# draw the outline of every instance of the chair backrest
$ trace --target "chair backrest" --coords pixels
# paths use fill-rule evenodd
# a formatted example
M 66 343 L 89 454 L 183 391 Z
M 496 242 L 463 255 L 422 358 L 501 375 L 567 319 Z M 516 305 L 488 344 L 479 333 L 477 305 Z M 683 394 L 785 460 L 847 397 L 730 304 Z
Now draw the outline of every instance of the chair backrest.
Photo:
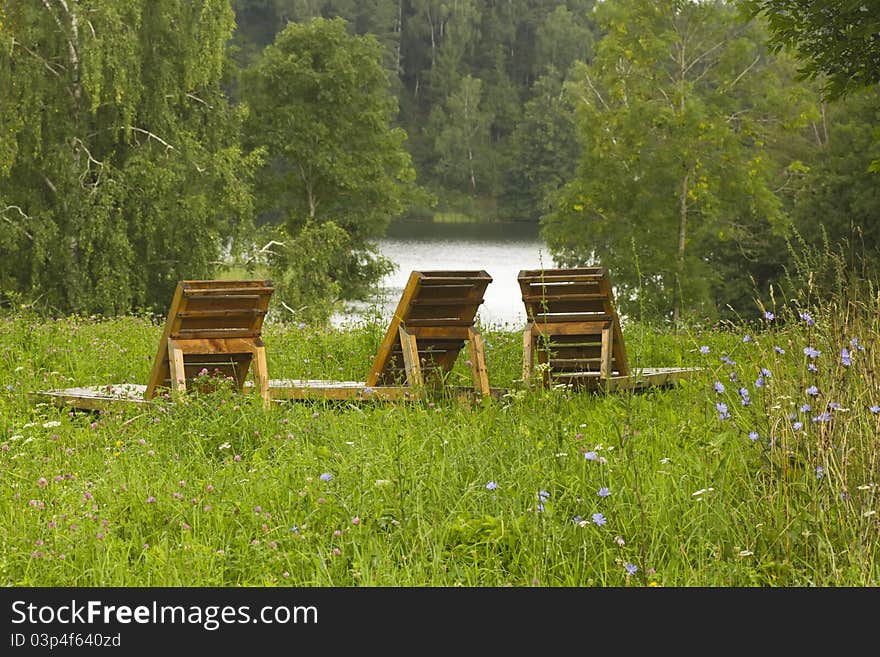
M 170 378 L 169 341 L 182 346 L 186 381 L 192 380 L 203 370 L 233 379 L 237 388 L 242 389 L 253 358 L 254 345 L 259 344 L 263 322 L 274 287 L 269 280 L 186 280 L 178 283 L 167 317 L 162 337 L 159 343 L 145 394 L 147 399 L 153 398 L 161 387 L 174 387 Z
M 599 372 L 602 360 L 601 329 L 611 323 L 612 344 L 609 375 L 628 375 L 630 371 L 618 314 L 615 308 L 611 280 L 606 269 L 599 267 L 521 270 L 518 279 L 528 320 L 535 334 L 542 337 L 537 340 L 536 348 L 540 362 L 549 362 L 553 373 L 577 372 L 588 373 Z
M 406 381 L 406 370 L 400 336 L 400 327 L 415 338 L 422 371 L 425 377 L 441 375 L 451 370 L 461 349 L 468 340 L 487 287 L 493 280 L 485 270 L 474 271 L 412 271 L 366 380 L 366 386 L 399 384 Z

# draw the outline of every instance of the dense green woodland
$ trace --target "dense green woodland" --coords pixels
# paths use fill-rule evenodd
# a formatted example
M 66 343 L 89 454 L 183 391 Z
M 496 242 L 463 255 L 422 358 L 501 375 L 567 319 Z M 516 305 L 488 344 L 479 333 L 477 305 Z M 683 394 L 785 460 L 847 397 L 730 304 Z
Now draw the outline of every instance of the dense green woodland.
M 221 275 L 232 265 L 275 280 L 281 318 L 326 320 L 336 300 L 365 295 L 388 267 L 374 246 L 392 218 L 537 222 L 558 265 L 604 264 L 614 272 L 621 306 L 630 316 L 677 323 L 729 317 L 745 311 L 793 272 L 813 271 L 816 292 L 822 294 L 823 273 L 842 262 L 859 276 L 876 274 L 880 244 L 880 90 L 880 7 L 877 2 L 794 1 L 485 0 L 0 0 L 0 297 L 5 306 L 25 304 L 52 314 L 164 311 L 177 280 Z

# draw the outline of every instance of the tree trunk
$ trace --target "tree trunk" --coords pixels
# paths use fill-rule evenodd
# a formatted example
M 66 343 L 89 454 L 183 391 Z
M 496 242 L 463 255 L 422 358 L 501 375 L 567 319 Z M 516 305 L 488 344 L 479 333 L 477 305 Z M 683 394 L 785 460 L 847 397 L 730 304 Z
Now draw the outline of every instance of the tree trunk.
M 682 281 L 684 274 L 685 251 L 686 245 L 688 210 L 689 171 L 686 171 L 681 183 L 681 187 L 679 201 L 679 220 L 678 243 L 676 263 L 676 277 L 674 289 L 673 310 L 673 322 L 674 326 L 678 327 L 680 320 L 682 301 Z

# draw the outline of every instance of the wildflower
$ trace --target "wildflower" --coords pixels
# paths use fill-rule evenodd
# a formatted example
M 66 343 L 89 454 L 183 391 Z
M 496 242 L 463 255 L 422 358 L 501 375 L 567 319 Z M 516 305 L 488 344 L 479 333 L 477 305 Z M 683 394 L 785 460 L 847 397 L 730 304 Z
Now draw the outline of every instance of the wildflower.
M 803 423 L 800 421 L 795 421 L 792 426 L 795 431 L 799 431 L 803 429 Z
M 822 465 L 816 467 L 816 477 L 817 479 L 821 479 L 824 475 L 824 469 Z
M 716 381 L 714 384 L 714 388 L 717 394 L 718 393 L 723 393 L 725 389 L 723 384 L 720 382 Z
M 864 346 L 859 343 L 859 339 L 857 337 L 853 337 L 851 340 L 851 345 L 858 350 L 863 351 L 864 351 Z
M 775 352 L 781 354 L 786 354 L 785 349 L 782 348 L 778 346 L 774 346 L 773 348 Z
M 814 325 L 814 321 L 813 319 L 808 312 L 803 312 L 799 314 L 801 318 L 802 319 L 806 322 L 807 326 L 811 326 L 810 327 Z
M 809 387 L 805 390 L 806 394 L 807 394 L 811 396 L 818 396 L 819 392 L 818 387 L 814 385 Z
M 764 318 L 768 321 L 773 321 L 775 318 L 775 314 L 769 311 L 764 312 Z
M 814 422 L 825 422 L 830 421 L 831 417 L 829 412 L 826 411 L 811 419 Z
M 700 347 L 700 353 L 704 354 L 708 354 L 710 352 L 710 348 L 708 346 L 704 345 Z
M 610 490 L 606 487 L 601 487 L 598 491 L 598 496 L 603 497 L 607 497 L 611 495 Z
M 730 416 L 727 405 L 721 402 L 716 403 L 716 408 L 719 413 L 719 418 L 722 420 L 728 419 Z
M 749 406 L 751 402 L 750 401 L 750 397 L 748 389 L 744 387 L 739 388 L 739 392 L 741 399 L 741 404 L 744 406 Z
M 749 439 L 753 441 L 753 442 L 758 440 L 759 436 L 758 432 L 754 431 L 750 431 L 748 435 Z
M 145 503 L 149 504 L 157 502 L 156 501 L 156 497 L 152 495 L 151 495 L 146 498 Z
M 811 410 L 811 406 L 808 404 L 802 404 L 799 410 L 802 412 L 808 412 Z
M 486 489 L 490 490 L 494 490 L 497 489 L 497 482 L 493 481 L 489 481 L 486 485 Z
M 356 516 L 351 519 L 351 523 L 354 525 L 359 525 L 361 521 L 359 517 L 360 516 Z
M 760 371 L 761 375 L 766 378 L 772 378 L 772 373 L 766 368 L 761 368 Z
M 756 388 L 760 388 L 764 386 L 765 382 L 763 377 L 759 376 L 756 380 L 754 384 Z
M 587 460 L 595 460 L 598 458 L 598 454 L 594 451 L 586 451 L 584 455 Z
M 624 566 L 626 570 L 629 575 L 634 575 L 637 571 L 638 569 L 636 565 L 629 563 L 625 563 Z
M 876 405 L 872 405 L 869 409 L 871 413 L 876 414 L 880 413 L 880 406 Z
M 841 364 L 847 367 L 851 365 L 851 354 L 845 347 L 841 349 Z
M 44 477 L 40 477 L 37 483 L 39 487 L 43 488 L 47 486 L 48 482 L 46 478 Z
M 542 490 L 537 493 L 539 494 L 538 495 L 539 499 L 543 502 L 547 500 L 550 496 L 550 494 L 546 491 Z
M 536 508 L 537 512 L 541 513 L 544 512 L 545 508 L 543 504 L 539 502 L 536 506 Z
M 720 360 L 724 363 L 730 366 L 732 366 L 736 365 L 736 361 L 734 361 L 725 355 L 726 356 L 722 356 Z
M 803 349 L 803 353 L 810 358 L 815 358 L 819 356 L 821 352 L 812 347 L 813 346 L 808 346 Z
M 93 499 L 93 495 L 88 491 L 86 491 L 83 496 L 83 499 L 87 501 Z
M 601 526 L 607 523 L 606 519 L 602 513 L 597 512 L 597 513 L 592 514 L 592 520 L 597 526 Z
M 620 546 L 624 546 L 625 545 L 625 541 L 622 537 L 618 536 L 617 535 L 614 539 L 615 543 L 616 543 Z
M 240 454 L 236 454 L 233 458 L 234 461 L 236 462 L 240 462 L 242 457 L 241 456 Z
M 743 342 L 746 343 L 750 342 L 752 339 L 750 335 L 748 334 L 746 334 L 743 338 Z
M 325 481 L 330 481 L 332 478 L 332 474 L 329 472 L 325 472 L 320 475 L 320 480 Z
M 808 363 L 807 369 L 812 372 L 817 372 L 818 370 L 816 366 L 812 363 Z

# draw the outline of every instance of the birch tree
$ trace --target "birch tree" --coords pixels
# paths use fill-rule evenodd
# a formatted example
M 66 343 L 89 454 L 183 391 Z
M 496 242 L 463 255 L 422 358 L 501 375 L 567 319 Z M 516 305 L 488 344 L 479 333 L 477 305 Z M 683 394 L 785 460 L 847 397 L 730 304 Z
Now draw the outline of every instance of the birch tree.
M 227 0 L 0 0 L 0 267 L 0 292 L 19 295 L 52 312 L 113 313 L 135 309 L 165 309 L 178 279 L 210 277 L 231 236 L 250 221 L 251 203 L 249 177 L 253 162 L 242 156 L 238 144 L 238 118 L 220 90 L 227 41 L 233 31 L 233 17 Z

